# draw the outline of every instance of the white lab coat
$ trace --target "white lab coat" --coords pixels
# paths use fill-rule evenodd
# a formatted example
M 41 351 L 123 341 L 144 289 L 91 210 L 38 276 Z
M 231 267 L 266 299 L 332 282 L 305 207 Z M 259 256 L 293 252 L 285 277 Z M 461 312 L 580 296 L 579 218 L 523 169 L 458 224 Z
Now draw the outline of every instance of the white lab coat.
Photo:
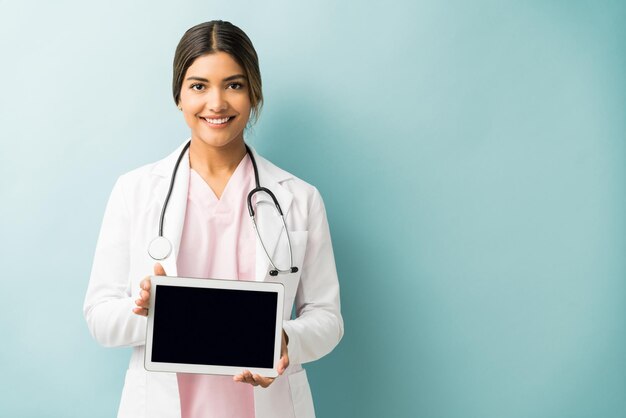
M 184 144 L 163 160 L 136 169 L 119 177 L 110 195 L 96 247 L 92 270 L 84 304 L 84 315 L 91 333 L 100 344 L 108 347 L 133 346 L 118 413 L 119 418 L 180 418 L 180 403 L 176 375 L 172 373 L 149 372 L 144 369 L 144 348 L 146 333 L 146 318 L 133 314 L 134 300 L 138 298 L 139 283 L 145 276 L 153 274 L 154 261 L 147 253 L 148 244 L 158 233 L 159 218 L 176 160 Z M 281 281 L 285 287 L 284 329 L 289 338 L 288 347 L 290 366 L 268 389 L 254 387 L 256 418 L 307 418 L 316 416 L 306 373 L 301 364 L 315 360 L 329 353 L 343 337 L 343 321 L 340 311 L 339 287 L 327 219 L 322 199 L 317 189 L 274 165 L 253 151 L 257 161 L 261 186 L 269 188 L 275 195 L 282 208 L 291 240 L 294 263 L 299 269 L 298 273 L 269 277 L 269 262 L 257 240 L 255 280 Z M 187 160 L 182 160 L 165 217 L 163 235 L 173 243 L 173 253 L 161 263 L 169 276 L 177 276 L 176 260 L 185 218 L 190 168 Z M 283 231 L 268 222 L 276 222 L 277 217 L 265 216 L 258 219 L 260 229 L 270 233 L 264 235 L 264 241 L 271 254 L 279 260 L 288 260 Z M 296 319 L 289 319 L 295 303 Z

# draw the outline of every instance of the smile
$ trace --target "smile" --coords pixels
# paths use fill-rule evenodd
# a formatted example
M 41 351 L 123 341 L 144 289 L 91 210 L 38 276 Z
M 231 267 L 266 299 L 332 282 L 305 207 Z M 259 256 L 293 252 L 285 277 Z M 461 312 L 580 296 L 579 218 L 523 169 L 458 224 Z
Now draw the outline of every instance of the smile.
M 234 118 L 234 116 L 230 116 L 230 117 L 217 118 L 213 118 L 201 117 L 201 119 L 205 120 L 209 125 L 214 126 L 225 126 L 228 122 Z

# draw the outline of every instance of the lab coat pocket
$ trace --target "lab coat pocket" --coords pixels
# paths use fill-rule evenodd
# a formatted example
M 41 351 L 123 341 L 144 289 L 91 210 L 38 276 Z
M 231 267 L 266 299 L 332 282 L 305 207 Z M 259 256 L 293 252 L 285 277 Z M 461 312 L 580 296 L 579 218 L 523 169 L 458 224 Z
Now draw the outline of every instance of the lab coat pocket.
M 291 393 L 294 412 L 296 418 L 315 418 L 314 406 L 310 389 L 307 378 L 306 371 L 303 369 L 288 376 Z
M 126 372 L 125 381 L 122 395 L 118 412 L 118 418 L 140 418 L 145 417 L 146 381 L 146 373 L 140 369 L 128 369 Z

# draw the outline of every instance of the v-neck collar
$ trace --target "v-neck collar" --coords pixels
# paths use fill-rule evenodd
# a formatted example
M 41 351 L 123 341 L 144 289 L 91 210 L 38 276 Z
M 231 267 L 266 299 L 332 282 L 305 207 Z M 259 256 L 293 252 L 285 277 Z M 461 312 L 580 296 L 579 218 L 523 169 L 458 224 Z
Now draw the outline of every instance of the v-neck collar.
M 187 187 L 173 187 L 165 221 L 163 227 L 163 236 L 168 238 L 172 242 L 173 248 L 173 257 L 166 258 L 162 263 L 168 274 L 176 275 L 176 259 L 179 249 L 188 201 L 188 188 L 190 176 L 190 164 L 181 164 L 176 180 L 176 185 L 183 185 Z M 293 178 L 293 175 L 277 167 L 257 153 L 254 147 L 250 147 L 257 163 L 261 185 L 271 190 L 276 197 L 286 218 L 288 217 L 294 197 L 289 188 L 283 186 L 283 182 Z M 163 199 L 168 193 L 168 189 L 171 185 L 171 179 L 173 171 L 183 149 L 190 139 L 188 138 L 166 157 L 154 164 L 151 170 L 151 174 L 157 182 L 157 186 L 153 188 L 153 203 L 160 213 L 163 207 Z M 266 257 L 260 256 L 264 251 L 257 239 L 257 251 L 255 277 L 258 282 L 268 279 L 269 264 Z M 276 233 L 271 233 L 265 244 L 269 253 L 274 254 L 281 229 L 276 229 Z M 269 197 L 261 195 L 257 199 L 273 203 Z M 259 222 L 263 224 L 270 217 L 260 218 Z M 189 154 L 188 149 L 185 154 L 188 162 Z M 241 203 L 245 207 L 245 198 Z
M 233 202 L 233 199 L 238 200 L 238 196 L 232 196 L 236 191 L 245 186 L 249 176 L 247 175 L 250 170 L 245 169 L 251 162 L 247 152 L 229 178 L 223 190 L 220 198 L 218 198 L 215 192 L 196 170 L 190 167 L 190 180 L 189 187 L 193 189 L 194 193 L 190 193 L 190 195 L 201 196 L 202 202 L 209 206 L 222 205 Z

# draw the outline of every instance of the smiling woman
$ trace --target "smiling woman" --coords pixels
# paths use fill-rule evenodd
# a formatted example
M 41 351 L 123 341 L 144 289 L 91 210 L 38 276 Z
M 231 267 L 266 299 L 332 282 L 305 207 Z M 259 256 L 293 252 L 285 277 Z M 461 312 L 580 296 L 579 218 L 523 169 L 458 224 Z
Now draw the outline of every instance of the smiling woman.
M 251 103 L 248 93 L 247 80 L 240 65 L 228 54 L 224 52 L 217 52 L 211 54 L 198 57 L 187 70 L 184 79 L 179 97 L 178 105 L 191 129 L 192 137 L 192 146 L 200 142 L 212 147 L 226 147 L 243 143 L 243 134 L 251 112 Z
M 173 91 L 174 101 L 179 105 L 182 86 L 185 78 L 194 74 L 187 75 L 188 70 L 197 58 L 216 52 L 223 52 L 230 56 L 237 64 L 241 72 L 232 76 L 238 75 L 248 83 L 247 90 L 251 104 L 253 121 L 257 120 L 263 103 L 262 84 L 257 54 L 250 40 L 243 31 L 228 22 L 214 21 L 198 25 L 188 30 L 181 40 L 175 52 L 174 64 Z M 208 80 L 201 78 L 197 81 L 208 82 Z M 226 78 L 224 81 L 235 81 Z
M 322 199 L 317 189 L 264 159 L 245 143 L 244 134 L 247 125 L 258 118 L 263 99 L 257 53 L 245 33 L 229 22 L 212 21 L 192 27 L 184 34 L 175 52 L 172 95 L 190 130 L 190 137 L 164 159 L 123 174 L 116 183 L 107 205 L 96 248 L 90 280 L 84 305 L 84 314 L 93 337 L 105 346 L 132 346 L 133 350 L 117 417 L 181 418 L 226 417 L 288 418 L 313 417 L 315 413 L 308 381 L 302 364 L 318 359 L 333 350 L 343 336 L 343 321 L 340 311 L 339 287 L 327 218 Z M 254 374 L 242 367 L 240 374 L 233 376 L 148 372 L 143 367 L 152 272 L 157 275 L 279 282 L 285 287 L 281 357 L 275 367 L 278 378 L 271 378 Z M 255 341 L 250 341 L 246 349 L 255 350 Z M 159 236 L 154 237 L 158 225 Z

